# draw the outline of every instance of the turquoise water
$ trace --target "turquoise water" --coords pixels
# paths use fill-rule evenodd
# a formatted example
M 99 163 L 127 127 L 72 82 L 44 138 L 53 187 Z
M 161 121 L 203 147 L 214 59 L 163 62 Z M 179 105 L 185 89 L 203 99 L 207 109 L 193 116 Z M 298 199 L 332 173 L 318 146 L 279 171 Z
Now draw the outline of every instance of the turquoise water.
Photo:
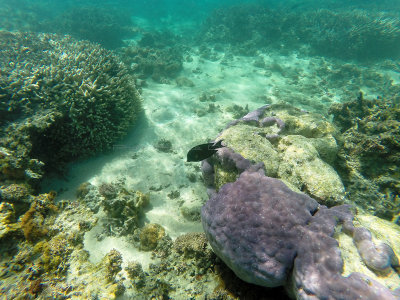
M 327 299 L 399 299 L 400 217 L 400 1 L 223 1 L 159 0 L 137 1 L 47 1 L 0 0 L 0 299 Z M 223 147 L 210 150 L 201 145 L 203 162 L 188 162 L 187 152 L 197 145 L 210 144 L 222 139 Z

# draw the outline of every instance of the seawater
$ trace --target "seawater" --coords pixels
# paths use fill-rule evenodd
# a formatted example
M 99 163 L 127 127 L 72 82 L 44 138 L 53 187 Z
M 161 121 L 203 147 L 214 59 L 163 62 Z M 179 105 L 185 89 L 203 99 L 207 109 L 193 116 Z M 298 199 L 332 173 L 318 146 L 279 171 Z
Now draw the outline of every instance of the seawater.
M 288 296 L 282 288 L 271 289 L 254 286 L 240 280 L 213 252 L 202 233 L 200 209 L 209 198 L 199 163 L 186 163 L 186 153 L 194 146 L 213 141 L 229 123 L 264 105 L 289 105 L 305 113 L 317 114 L 338 128 L 333 137 L 337 146 L 334 158 L 324 160 L 343 183 L 346 201 L 360 210 L 357 222 L 369 228 L 375 238 L 390 244 L 395 254 L 400 254 L 399 225 L 400 206 L 399 149 L 399 104 L 400 2 L 392 0 L 374 1 L 263 1 L 159 0 L 137 1 L 56 1 L 0 0 L 0 64 L 0 158 L 2 166 L 0 176 L 2 215 L 0 292 L 3 299 L 65 299 L 261 299 L 262 294 L 278 300 Z M 390 276 L 376 279 L 394 291 L 399 280 L 398 267 L 390 269 Z M 129 118 L 121 103 L 136 98 L 134 116 Z M 343 110 L 335 115 L 335 107 L 352 101 L 358 103 Z M 118 87 L 119 83 L 135 87 L 127 96 Z M 346 256 L 357 249 L 342 250 L 346 266 L 354 259 Z M 302 138 L 321 138 L 312 132 L 299 131 Z M 65 144 L 64 133 L 71 132 L 73 144 Z M 351 238 L 341 236 L 340 243 L 352 245 Z M 306 122 L 300 116 L 289 128 Z M 299 183 L 298 192 L 313 193 L 305 188 Z M 363 267 L 368 276 L 375 276 L 369 268 Z M 343 274 L 349 275 L 353 269 L 347 266 Z M 391 237 L 384 237 L 382 232 L 391 230 Z M 84 51 L 93 48 L 92 57 Z

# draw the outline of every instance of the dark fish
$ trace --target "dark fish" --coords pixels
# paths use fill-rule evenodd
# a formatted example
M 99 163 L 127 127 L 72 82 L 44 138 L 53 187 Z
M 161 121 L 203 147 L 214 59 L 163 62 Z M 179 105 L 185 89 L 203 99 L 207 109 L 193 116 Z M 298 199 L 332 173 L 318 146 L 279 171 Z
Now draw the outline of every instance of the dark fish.
M 215 143 L 211 143 L 201 144 L 194 147 L 188 151 L 187 156 L 187 162 L 197 162 L 205 159 L 216 153 L 218 148 L 225 147 L 221 144 L 223 140 L 219 140 L 219 141 Z

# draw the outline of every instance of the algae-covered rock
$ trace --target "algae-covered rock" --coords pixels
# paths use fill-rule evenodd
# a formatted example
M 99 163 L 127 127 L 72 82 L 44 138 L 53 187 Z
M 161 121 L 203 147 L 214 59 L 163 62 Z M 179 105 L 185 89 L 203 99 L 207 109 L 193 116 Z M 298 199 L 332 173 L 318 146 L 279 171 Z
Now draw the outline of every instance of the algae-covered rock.
M 42 265 L 45 272 L 52 272 L 60 274 L 65 273 L 67 269 L 68 258 L 70 254 L 73 250 L 73 246 L 69 242 L 65 234 L 62 233 L 52 238 L 48 241 L 44 241 L 40 242 L 35 245 L 35 252 L 40 254 L 40 264 Z
M 344 264 L 343 267 L 343 276 L 347 276 L 353 272 L 359 272 L 366 275 L 393 290 L 400 286 L 400 278 L 398 272 L 395 268 L 388 268 L 383 272 L 377 272 L 367 266 L 360 255 L 352 238 L 347 234 L 343 232 L 339 232 L 334 236 L 339 243 L 339 247 Z M 392 248 L 397 258 L 400 258 L 400 231 L 398 225 L 375 216 L 363 214 L 357 214 L 354 222 L 357 227 L 362 227 L 366 228 L 371 232 L 373 241 L 375 245 L 379 245 L 380 243 L 384 243 Z
M 0 188 L 0 200 L 5 202 L 16 203 L 30 203 L 32 190 L 31 189 L 28 185 L 24 184 L 11 184 Z
M 104 225 L 106 235 L 113 235 L 115 236 L 131 234 L 139 227 L 140 220 L 144 213 L 143 212 L 144 208 L 149 204 L 150 200 L 149 194 L 145 194 L 128 188 L 123 180 L 111 183 L 102 183 L 97 190 L 96 188 L 90 190 L 90 191 L 85 197 L 83 201 L 88 202 L 89 207 L 93 207 L 94 211 L 97 211 L 98 207 L 95 203 L 100 201 L 100 204 L 106 214 L 107 218 L 105 218 Z
M 336 158 L 338 148 L 335 137 L 338 133 L 338 129 L 319 114 L 305 112 L 286 104 L 268 105 L 258 119 L 269 118 L 277 125 L 262 126 L 262 121 L 250 122 L 239 119 L 235 124 L 222 131 L 218 138 L 224 140 L 224 144 L 255 164 L 259 162 L 264 163 L 266 176 L 280 178 L 293 189 L 304 192 L 318 200 L 322 204 L 330 206 L 343 203 L 345 194 L 344 187 L 340 178 L 332 166 Z M 215 174 L 214 179 L 217 190 L 225 183 L 236 181 L 238 174 L 237 170 L 222 168 L 218 161 L 214 161 Z
M 288 135 L 281 139 L 278 146 L 281 158 L 279 167 L 278 176 L 292 187 L 309 195 L 324 205 L 331 206 L 344 202 L 344 187 L 340 178 L 332 166 L 320 158 L 319 153 L 310 140 L 301 135 Z
M 6 238 L 12 238 L 12 236 L 17 234 L 16 233 L 20 230 L 20 227 L 16 220 L 14 208 L 12 204 L 4 202 L 0 203 L 0 241 L 1 241 Z
M 223 131 L 220 137 L 228 147 L 235 149 L 235 151 L 251 161 L 258 162 L 263 162 L 265 167 L 266 173 L 269 176 L 276 177 L 279 166 L 279 158 L 278 153 L 270 141 L 259 135 L 260 128 L 259 128 L 245 124 L 238 124 L 238 125 L 230 127 Z
M 157 224 L 147 224 L 141 229 L 139 237 L 140 241 L 140 248 L 143 250 L 147 251 L 152 250 L 156 248 L 159 241 L 161 239 L 165 236 L 165 230 L 161 225 Z
M 32 242 L 36 241 L 42 238 L 48 234 L 48 226 L 46 226 L 46 218 L 52 213 L 56 212 L 58 208 L 54 205 L 54 201 L 56 194 L 55 192 L 51 192 L 47 194 L 41 194 L 35 198 L 31 205 L 29 209 L 25 214 L 21 216 L 20 221 L 20 225 L 25 237 L 27 241 Z

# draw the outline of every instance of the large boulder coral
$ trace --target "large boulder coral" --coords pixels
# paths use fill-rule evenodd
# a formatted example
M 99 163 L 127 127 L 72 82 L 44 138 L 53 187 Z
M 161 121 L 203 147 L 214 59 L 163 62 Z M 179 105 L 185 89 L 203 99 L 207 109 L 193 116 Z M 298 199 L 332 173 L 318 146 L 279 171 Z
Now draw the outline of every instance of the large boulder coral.
M 294 192 L 280 180 L 266 177 L 263 162 L 256 163 L 227 147 L 219 149 L 215 158 L 203 161 L 203 173 L 209 188 L 210 198 L 203 207 L 201 215 L 204 231 L 215 253 L 242 279 L 248 282 L 268 287 L 284 285 L 290 295 L 299 299 L 357 299 L 361 297 L 369 299 L 397 299 L 400 293 L 400 278 L 398 274 L 399 262 L 398 258 L 399 244 L 386 237 L 376 235 L 378 225 L 371 225 L 367 228 L 353 221 L 355 216 L 349 205 L 337 205 L 330 208 L 320 204 L 305 194 Z M 347 261 L 358 262 L 351 272 L 344 273 L 344 261 L 341 254 L 341 246 L 337 241 L 339 232 L 349 237 L 356 250 Z M 230 124 L 229 129 L 244 122 L 259 126 L 263 124 L 262 116 L 268 105 Z M 231 181 L 218 187 L 218 168 L 230 171 L 235 170 L 238 175 L 229 177 Z M 260 135 L 278 138 L 263 131 Z M 381 231 L 386 236 L 391 233 Z M 274 120 L 277 124 L 284 121 Z M 397 227 L 394 231 L 398 235 Z
M 202 208 L 202 222 L 207 237 L 214 251 L 241 279 L 251 283 L 269 287 L 285 285 L 291 295 L 295 295 L 297 299 L 319 299 L 332 297 L 336 299 L 356 299 L 361 296 L 370 299 L 396 299 L 396 292 L 367 275 L 354 272 L 346 277 L 341 275 L 343 271 L 343 262 L 338 242 L 333 236 L 338 225 L 342 225 L 344 231 L 351 236 L 364 263 L 372 271 L 378 274 L 385 269 L 395 273 L 399 264 L 398 259 L 391 247 L 386 244 L 374 244 L 369 230 L 353 225 L 353 215 L 347 205 L 337 206 L 330 209 L 324 206 L 319 206 L 317 202 L 306 195 L 293 192 L 280 180 L 266 177 L 261 169 L 249 168 L 241 173 L 240 177 L 233 183 L 226 183 Z M 396 284 L 400 283 L 397 277 Z
M 257 172 L 244 171 L 240 176 L 238 180 L 233 183 L 227 183 L 221 188 L 216 196 L 211 198 L 202 209 L 202 219 L 207 238 L 218 256 L 222 258 L 229 267 L 242 279 L 248 282 L 270 287 L 283 285 L 287 279 L 289 270 L 296 253 L 296 246 L 298 234 L 297 228 L 304 226 L 310 221 L 312 214 L 318 208 L 318 203 L 308 196 L 295 193 L 279 180 L 267 177 Z
M 112 53 L 94 44 L 56 35 L 15 33 L 1 31 L 0 36 L 0 45 L 2 52 L 0 59 L 1 70 L 0 77 L 0 121 L 1 129 L 0 144 L 3 148 L 0 154 L 2 176 L 21 180 L 32 177 L 37 178 L 41 176 L 42 161 L 47 167 L 58 168 L 70 160 L 110 148 L 116 140 L 122 137 L 129 127 L 133 125 L 141 108 L 141 99 L 136 89 L 133 77 L 127 74 L 127 69 Z

